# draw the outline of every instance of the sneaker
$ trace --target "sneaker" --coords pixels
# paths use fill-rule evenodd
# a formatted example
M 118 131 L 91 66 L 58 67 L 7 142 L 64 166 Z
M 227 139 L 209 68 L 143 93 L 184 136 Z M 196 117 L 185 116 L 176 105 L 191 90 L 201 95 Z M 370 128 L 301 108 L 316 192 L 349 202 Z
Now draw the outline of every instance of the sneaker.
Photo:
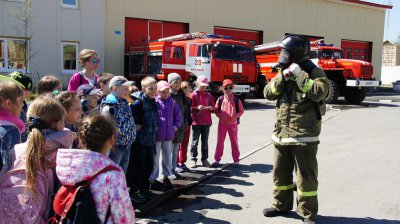
M 183 165 L 180 165 L 180 168 L 185 172 L 190 172 L 190 170 L 185 164 L 181 164 Z
M 279 216 L 283 214 L 287 213 L 287 211 L 279 211 L 275 208 L 271 207 L 272 208 L 267 208 L 263 210 L 263 213 L 265 217 L 272 217 Z
M 168 177 L 164 177 L 163 180 L 164 185 L 172 185 L 172 183 Z
M 175 188 L 168 177 L 164 177 L 163 181 L 164 185 L 164 189 L 162 190 L 167 191 L 174 189 Z
M 176 170 L 173 174 L 176 178 L 177 179 L 181 179 L 182 178 L 182 174 L 181 176 Z
M 153 180 L 155 181 L 150 181 L 151 186 L 151 190 L 160 191 L 162 191 L 164 188 L 164 183 L 161 182 L 157 180 Z
M 197 161 L 193 160 L 190 162 L 190 168 L 197 168 Z
M 205 167 L 211 167 L 211 164 L 205 159 L 206 160 L 202 160 L 202 165 Z
M 233 167 L 235 168 L 239 168 L 239 162 L 237 161 L 233 163 Z
M 138 192 L 135 192 L 131 198 L 131 200 L 135 202 L 136 203 L 142 203 L 146 201 L 146 200 L 145 196 L 144 196 Z
M 220 164 L 218 163 L 220 162 L 216 161 L 211 165 L 211 167 L 216 168 L 218 168 Z
M 310 219 L 304 219 L 303 223 L 306 224 L 315 224 L 315 221 Z
M 184 173 L 185 172 L 182 168 L 177 166 L 175 169 L 175 172 L 180 173 Z

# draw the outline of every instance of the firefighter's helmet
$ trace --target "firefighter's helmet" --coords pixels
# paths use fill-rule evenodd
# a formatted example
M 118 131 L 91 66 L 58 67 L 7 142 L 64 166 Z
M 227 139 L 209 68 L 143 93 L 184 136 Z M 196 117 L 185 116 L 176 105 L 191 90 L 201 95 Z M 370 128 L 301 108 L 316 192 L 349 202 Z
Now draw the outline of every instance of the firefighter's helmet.
M 279 45 L 282 49 L 278 61 L 280 63 L 283 68 L 287 68 L 291 63 L 295 63 L 299 64 L 303 62 L 308 59 L 309 59 L 310 53 L 310 44 L 309 39 L 305 37 L 300 35 L 289 35 L 285 37 L 284 37 L 281 42 L 280 41 Z

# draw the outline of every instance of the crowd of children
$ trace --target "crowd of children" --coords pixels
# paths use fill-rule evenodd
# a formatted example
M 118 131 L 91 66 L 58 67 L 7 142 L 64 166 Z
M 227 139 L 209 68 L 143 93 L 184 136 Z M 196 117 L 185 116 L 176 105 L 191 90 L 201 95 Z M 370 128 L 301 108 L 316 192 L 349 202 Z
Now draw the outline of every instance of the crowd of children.
M 0 78 L 0 223 L 43 223 L 51 217 L 56 221 L 60 216 L 51 201 L 58 202 L 63 195 L 58 189 L 74 189 L 79 186 L 89 186 L 98 220 L 102 223 L 134 223 L 135 216 L 132 202 L 141 203 L 154 197 L 153 191 L 165 191 L 175 188 L 171 180 L 182 178 L 182 173 L 191 171 L 186 165 L 190 136 L 192 131 L 192 142 L 190 147 L 191 161 L 189 168 L 193 169 L 197 167 L 198 145 L 201 139 L 201 165 L 208 167 L 218 167 L 223 154 L 225 137 L 227 132 L 231 140 L 232 156 L 236 166 L 239 162 L 238 130 L 239 118 L 244 112 L 242 103 L 233 94 L 234 83 L 230 80 L 223 80 L 223 95 L 215 103 L 212 95 L 206 90 L 209 84 L 207 77 L 199 76 L 196 81 L 196 87 L 193 93 L 188 82 L 182 80 L 178 73 L 169 73 L 167 81 L 157 81 L 150 77 L 142 78 L 139 89 L 132 82 L 121 76 L 114 76 L 108 73 L 96 74 L 96 70 L 100 61 L 96 51 L 85 49 L 79 53 L 79 61 L 84 69 L 71 77 L 67 91 L 62 91 L 62 82 L 54 76 L 45 75 L 36 86 L 36 96 L 33 101 L 29 101 L 33 85 L 29 76 L 16 72 Z M 209 148 L 208 141 L 213 112 L 219 119 L 217 144 L 212 166 L 208 161 Z

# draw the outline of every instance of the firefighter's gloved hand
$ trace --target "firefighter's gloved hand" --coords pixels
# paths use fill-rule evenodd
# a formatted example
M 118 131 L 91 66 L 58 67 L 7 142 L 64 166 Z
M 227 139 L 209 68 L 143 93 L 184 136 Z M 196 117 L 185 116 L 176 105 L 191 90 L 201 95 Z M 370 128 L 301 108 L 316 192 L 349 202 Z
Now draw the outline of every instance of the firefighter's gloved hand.
M 284 79 L 286 80 L 284 81 L 287 81 L 291 79 L 292 75 L 292 74 L 289 69 L 288 67 L 287 69 L 283 70 L 282 74 Z
M 290 68 L 288 68 L 291 74 L 296 77 L 300 74 L 301 70 L 300 66 L 298 65 L 299 64 L 293 63 L 288 67 Z

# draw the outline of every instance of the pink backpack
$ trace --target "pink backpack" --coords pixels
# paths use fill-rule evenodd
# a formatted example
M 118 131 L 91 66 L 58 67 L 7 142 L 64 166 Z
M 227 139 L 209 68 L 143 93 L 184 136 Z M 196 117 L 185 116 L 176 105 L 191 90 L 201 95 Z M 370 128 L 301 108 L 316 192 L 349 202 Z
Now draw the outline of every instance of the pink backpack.
M 0 181 L 0 223 L 13 223 L 36 224 L 44 224 L 49 212 L 48 210 L 50 203 L 50 198 L 48 194 L 49 187 L 52 187 L 50 183 L 53 178 L 52 175 L 49 179 L 49 174 L 53 175 L 51 168 L 45 172 L 41 171 L 36 172 L 36 183 L 35 188 L 38 194 L 34 194 L 31 190 L 26 190 L 25 158 L 24 154 L 26 149 L 25 144 L 19 144 L 15 146 L 16 160 L 13 168 L 4 175 Z

